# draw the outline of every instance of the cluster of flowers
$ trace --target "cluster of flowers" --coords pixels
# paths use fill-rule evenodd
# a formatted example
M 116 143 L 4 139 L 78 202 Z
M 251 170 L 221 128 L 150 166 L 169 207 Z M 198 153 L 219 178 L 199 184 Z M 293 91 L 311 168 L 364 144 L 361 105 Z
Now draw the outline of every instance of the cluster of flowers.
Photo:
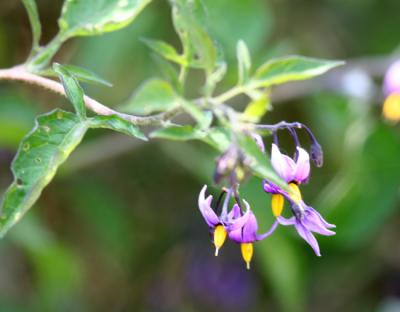
M 392 64 L 387 71 L 384 78 L 384 89 L 385 99 L 382 112 L 384 117 L 388 120 L 392 122 L 396 122 L 400 121 L 400 60 Z
M 215 174 L 215 181 L 219 183 L 222 177 L 227 177 L 229 182 L 229 188 L 223 188 L 213 210 L 213 199 L 212 195 L 206 196 L 207 184 L 203 187 L 199 195 L 198 202 L 199 209 L 207 224 L 215 247 L 216 256 L 227 238 L 240 245 L 242 256 L 249 270 L 253 253 L 253 243 L 264 239 L 273 233 L 279 225 L 288 226 L 293 225 L 298 233 L 312 248 L 317 256 L 321 255 L 318 243 L 312 232 L 328 236 L 336 234 L 330 229 L 336 226 L 326 222 L 318 212 L 303 201 L 299 186 L 307 182 L 310 176 L 310 156 L 316 166 L 322 166 L 323 156 L 321 147 L 310 130 L 304 125 L 300 123 L 290 123 L 282 122 L 276 125 L 259 125 L 259 128 L 271 130 L 274 138 L 271 149 L 271 162 L 274 169 L 281 179 L 287 183 L 287 187 L 283 188 L 267 180 L 263 180 L 263 190 L 272 195 L 271 207 L 275 219 L 270 229 L 262 234 L 258 234 L 258 226 L 256 217 L 246 200 L 241 200 L 238 192 L 239 182 L 245 177 L 246 157 L 236 145 L 232 144 L 228 150 L 218 158 Z M 281 129 L 287 129 L 291 135 L 296 146 L 293 158 L 281 153 L 279 146 L 277 132 Z M 295 129 L 305 129 L 310 137 L 312 142 L 310 149 L 310 154 L 300 146 L 297 134 Z M 261 151 L 265 154 L 265 148 L 262 138 L 259 134 L 253 133 L 251 135 L 256 142 Z M 289 203 L 292 216 L 288 219 L 282 216 L 285 200 Z M 230 203 L 233 198 L 235 203 L 229 211 Z

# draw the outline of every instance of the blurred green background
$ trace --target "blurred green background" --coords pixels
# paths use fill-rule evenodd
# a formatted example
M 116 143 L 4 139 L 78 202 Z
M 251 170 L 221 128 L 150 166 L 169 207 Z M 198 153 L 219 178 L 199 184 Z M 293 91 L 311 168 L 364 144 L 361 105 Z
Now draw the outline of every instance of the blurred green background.
M 313 168 L 311 182 L 303 188 L 305 199 L 322 213 L 328 221 L 337 225 L 337 236 L 318 238 L 323 256 L 319 259 L 292 228 L 279 228 L 273 236 L 256 245 L 254 262 L 251 271 L 246 271 L 237 245 L 227 243 L 218 258 L 214 258 L 206 227 L 197 207 L 197 196 L 203 184 L 210 183 L 216 153 L 200 143 L 174 143 L 155 140 L 144 144 L 133 139 L 105 131 L 91 132 L 23 220 L 0 243 L 0 311 L 261 311 L 378 311 L 389 312 L 400 311 L 400 203 L 400 128 L 381 121 L 381 78 L 400 42 L 398 27 L 399 0 L 246 0 L 205 0 L 210 31 L 223 46 L 229 65 L 228 76 L 220 86 L 221 91 L 235 83 L 235 47 L 237 40 L 242 39 L 248 44 L 257 65 L 271 57 L 295 53 L 316 57 L 350 60 L 347 66 L 310 83 L 288 85 L 273 92 L 276 104 L 262 122 L 300 121 L 309 125 L 320 140 L 325 152 L 325 166 L 321 169 Z M 162 75 L 149 51 L 139 39 L 143 37 L 162 39 L 177 45 L 167 1 L 154 0 L 130 27 L 98 37 L 75 39 L 67 43 L 56 57 L 56 61 L 83 66 L 96 72 L 114 84 L 113 88 L 85 86 L 87 93 L 109 106 L 116 107 L 128 99 L 136 87 L 147 78 Z M 35 115 L 57 107 L 71 108 L 63 98 L 31 86 L 1 82 L 0 88 L 0 187 L 3 191 L 11 181 L 9 166 L 21 138 L 32 128 Z M 31 45 L 29 22 L 20 0 L 0 1 L 0 69 L 24 62 Z M 243 194 L 257 213 L 261 229 L 271 224 L 270 197 L 263 192 L 259 180 L 253 179 L 243 186 Z M 56 34 L 62 0 L 38 0 L 45 42 Z M 196 95 L 202 78 L 193 72 L 188 94 Z

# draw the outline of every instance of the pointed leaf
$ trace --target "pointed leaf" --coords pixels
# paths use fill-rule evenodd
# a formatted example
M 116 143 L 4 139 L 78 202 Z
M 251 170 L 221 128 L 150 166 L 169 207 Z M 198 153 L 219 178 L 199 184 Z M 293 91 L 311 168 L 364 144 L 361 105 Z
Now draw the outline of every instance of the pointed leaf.
M 41 35 L 41 25 L 38 12 L 37 7 L 35 0 L 22 0 L 23 3 L 28 14 L 29 19 L 32 31 L 32 52 L 38 51 L 39 47 L 39 42 Z
M 124 106 L 124 110 L 128 112 L 143 115 L 147 115 L 156 112 L 160 112 L 168 110 L 174 108 L 178 106 L 180 100 L 178 96 L 175 92 L 172 86 L 166 81 L 161 79 L 155 78 L 147 81 L 142 85 L 137 90 Z
M 251 84 L 257 87 L 266 87 L 291 81 L 302 80 L 309 79 L 322 74 L 333 68 L 345 64 L 341 61 L 334 61 L 297 56 L 291 56 L 287 57 L 272 60 L 259 67 L 252 78 Z
M 142 140 L 147 141 L 147 139 L 143 132 L 140 131 L 138 127 L 116 115 L 106 116 L 100 116 L 100 115 L 89 119 L 89 128 L 105 128 L 120 132 L 125 134 L 131 136 L 138 138 Z
M 86 118 L 86 110 L 84 100 L 84 93 L 82 89 L 76 79 L 66 68 L 59 64 L 55 63 L 53 66 L 54 71 L 58 74 L 61 81 L 64 87 L 67 97 L 74 107 L 77 114 L 82 120 Z
M 11 167 L 14 177 L 14 181 L 6 192 L 1 203 L 0 238 L 11 228 L 36 201 L 40 195 L 43 189 L 47 186 L 54 176 L 58 168 L 68 157 L 81 141 L 87 129 L 87 123 L 80 120 L 75 114 L 59 110 L 55 110 L 49 113 L 39 116 L 33 129 L 22 141 Z
M 184 53 L 190 63 L 196 67 L 205 69 L 208 74 L 212 73 L 216 65 L 218 53 L 213 40 L 207 32 L 205 20 L 205 10 L 200 0 L 186 1 L 188 0 L 170 0 L 173 7 L 173 18 L 174 26 L 182 42 Z
M 142 39 L 142 40 L 148 47 L 161 56 L 166 59 L 175 63 L 187 66 L 187 62 L 184 57 L 178 54 L 178 53 L 175 48 L 171 45 L 165 42 L 160 40 L 146 39 Z
M 124 27 L 131 23 L 135 18 L 151 0 L 65 0 L 58 24 L 63 38 L 67 38 L 75 36 L 84 36 L 97 35 L 106 32 L 114 31 Z
M 163 128 L 158 129 L 152 132 L 150 135 L 151 138 L 157 138 L 174 140 L 183 141 L 188 140 L 201 139 L 205 137 L 206 133 L 200 130 L 188 125 L 187 126 L 183 126 L 173 125 L 175 126 L 170 126 Z
M 65 64 L 63 66 L 64 70 L 65 69 L 70 73 L 78 80 L 84 82 L 98 84 L 103 85 L 108 87 L 112 87 L 112 84 L 95 73 L 87 69 L 73 65 Z
M 247 81 L 248 79 L 251 66 L 251 57 L 248 49 L 246 44 L 243 40 L 239 40 L 237 44 L 237 49 L 238 71 L 238 84 L 240 85 Z

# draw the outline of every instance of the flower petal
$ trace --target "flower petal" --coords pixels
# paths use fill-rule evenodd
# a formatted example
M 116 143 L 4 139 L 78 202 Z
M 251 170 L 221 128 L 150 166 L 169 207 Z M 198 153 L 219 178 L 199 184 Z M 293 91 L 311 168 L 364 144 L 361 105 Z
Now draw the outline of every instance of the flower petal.
M 279 194 L 284 192 L 280 187 L 273 183 L 266 180 L 264 180 L 263 187 L 265 192 L 273 194 Z
M 303 225 L 311 231 L 314 232 L 318 233 L 322 235 L 329 236 L 335 235 L 336 233 L 332 231 L 325 227 L 323 223 L 321 222 L 320 218 L 323 218 L 315 211 L 313 211 L 309 209 L 307 209 L 303 220 L 302 221 Z
M 264 239 L 272 234 L 276 229 L 279 224 L 279 222 L 277 219 L 272 225 L 270 229 L 266 232 L 262 234 L 258 235 L 257 234 L 257 239 L 255 239 L 259 241 Z
M 295 168 L 294 175 L 294 180 L 300 183 L 303 183 L 307 181 L 309 177 L 310 173 L 310 158 L 308 152 L 304 150 L 304 149 L 298 146 L 297 149 L 298 153 L 298 157 Z
M 204 185 L 199 195 L 198 202 L 199 209 L 202 215 L 209 227 L 214 227 L 221 222 L 211 207 L 211 203 L 213 198 L 211 195 L 206 198 L 205 197 L 205 193 L 208 185 Z
M 328 223 L 320 214 L 320 213 L 313 208 L 309 206 L 307 206 L 307 210 L 318 216 L 317 217 L 324 227 L 329 228 L 336 228 L 336 225 Z
M 286 181 L 286 182 L 290 182 L 292 181 L 294 177 L 295 167 L 296 167 L 295 162 L 291 158 L 286 155 L 282 154 L 276 144 L 272 144 L 271 153 L 271 162 L 273 167 L 280 177 Z
M 256 217 L 252 211 L 250 211 L 250 214 L 248 219 L 246 223 L 244 224 L 242 232 L 242 242 L 245 243 L 249 243 L 253 242 L 257 240 L 257 235 L 258 225 Z
M 294 225 L 296 222 L 296 218 L 294 217 L 290 217 L 292 218 L 287 219 L 281 216 L 279 216 L 278 215 L 277 220 L 281 225 L 287 226 L 290 225 Z
M 316 239 L 313 235 L 302 223 L 298 221 L 298 222 L 295 223 L 295 227 L 299 235 L 312 247 L 314 251 L 317 256 L 321 256 L 319 247 L 318 243 Z

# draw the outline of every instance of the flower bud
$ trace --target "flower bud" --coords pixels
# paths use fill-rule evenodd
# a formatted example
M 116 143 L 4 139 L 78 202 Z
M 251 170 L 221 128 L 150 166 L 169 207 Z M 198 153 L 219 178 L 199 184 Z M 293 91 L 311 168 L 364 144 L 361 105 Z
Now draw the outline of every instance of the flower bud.
M 314 141 L 311 146 L 310 148 L 310 152 L 311 158 L 314 163 L 317 167 L 322 167 L 323 163 L 323 152 L 322 148 L 318 142 L 316 141 Z
M 398 60 L 391 65 L 386 72 L 384 79 L 383 88 L 384 88 L 384 92 L 386 96 L 392 93 L 396 92 L 400 92 L 400 60 Z

